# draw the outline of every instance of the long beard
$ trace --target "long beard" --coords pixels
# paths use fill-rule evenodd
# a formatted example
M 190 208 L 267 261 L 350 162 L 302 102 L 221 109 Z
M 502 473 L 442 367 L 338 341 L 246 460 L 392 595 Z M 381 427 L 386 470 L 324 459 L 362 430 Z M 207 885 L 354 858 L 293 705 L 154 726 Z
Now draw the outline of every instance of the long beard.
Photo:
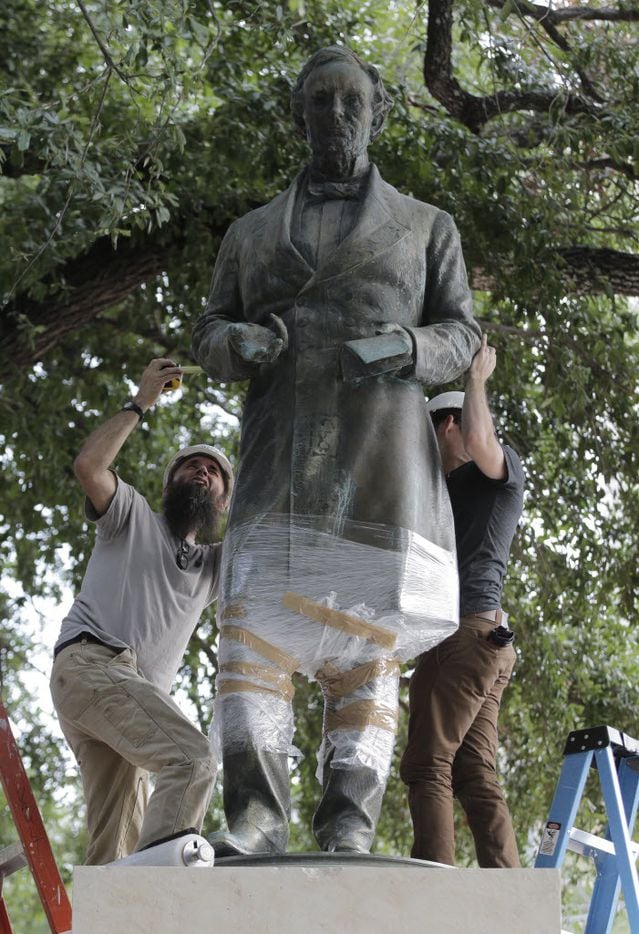
M 218 534 L 223 508 L 223 499 L 212 500 L 209 491 L 199 483 L 171 483 L 165 494 L 163 502 L 163 513 L 173 534 L 180 538 L 185 538 L 193 532 L 199 542 L 210 542 L 215 540 Z
M 357 157 L 366 149 L 366 145 L 358 145 L 359 141 L 351 129 L 347 127 L 331 136 L 321 138 L 314 147 L 311 139 L 310 141 L 313 152 L 313 163 L 318 170 L 328 178 L 333 179 L 343 179 L 351 176 Z
M 355 161 L 355 156 L 353 147 L 346 142 L 341 141 L 323 149 L 316 160 L 318 169 L 329 178 L 348 178 L 352 173 L 352 167 Z

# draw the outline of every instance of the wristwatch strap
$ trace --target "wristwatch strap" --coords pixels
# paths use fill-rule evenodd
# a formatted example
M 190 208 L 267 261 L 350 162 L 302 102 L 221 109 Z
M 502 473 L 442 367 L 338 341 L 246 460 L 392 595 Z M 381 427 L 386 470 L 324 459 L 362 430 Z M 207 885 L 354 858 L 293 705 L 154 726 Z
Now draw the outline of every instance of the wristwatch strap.
M 122 407 L 121 411 L 130 411 L 135 412 L 138 416 L 139 420 L 142 421 L 144 417 L 144 412 L 140 406 L 135 402 L 130 400 L 125 403 Z

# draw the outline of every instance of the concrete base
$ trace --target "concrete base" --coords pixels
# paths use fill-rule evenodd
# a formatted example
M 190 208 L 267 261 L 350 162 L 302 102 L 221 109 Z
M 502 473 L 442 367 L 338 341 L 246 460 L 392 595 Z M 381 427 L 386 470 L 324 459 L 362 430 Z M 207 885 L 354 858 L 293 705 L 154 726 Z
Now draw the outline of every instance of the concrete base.
M 183 934 L 189 932 L 231 931 L 235 934 L 387 934 L 413 931 L 430 934 L 560 934 L 560 879 L 558 870 L 455 870 L 417 861 L 382 859 L 356 860 L 324 858 L 245 866 L 226 860 L 211 868 L 129 867 L 76 867 L 73 888 L 73 934 L 150 934 Z

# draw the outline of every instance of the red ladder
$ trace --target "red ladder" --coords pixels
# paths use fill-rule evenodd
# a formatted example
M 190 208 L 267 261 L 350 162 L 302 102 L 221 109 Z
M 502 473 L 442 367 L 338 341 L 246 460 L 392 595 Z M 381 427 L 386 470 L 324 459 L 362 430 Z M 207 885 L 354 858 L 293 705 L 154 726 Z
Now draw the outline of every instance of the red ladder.
M 14 934 L 2 893 L 2 885 L 6 876 L 28 864 L 34 879 L 51 931 L 55 934 L 68 934 L 71 930 L 71 905 L 54 858 L 48 837 L 10 725 L 8 715 L 4 706 L 0 700 L 0 779 L 21 843 L 6 847 L 0 851 L 0 934 Z

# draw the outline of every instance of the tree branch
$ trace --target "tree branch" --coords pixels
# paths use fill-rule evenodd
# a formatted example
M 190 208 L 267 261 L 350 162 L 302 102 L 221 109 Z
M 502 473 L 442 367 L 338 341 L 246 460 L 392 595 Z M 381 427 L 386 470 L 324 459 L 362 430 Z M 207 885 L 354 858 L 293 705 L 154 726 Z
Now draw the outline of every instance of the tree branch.
M 515 128 L 505 128 L 505 133 L 497 132 L 494 137 L 495 139 L 506 138 L 519 148 L 532 149 L 548 141 L 550 134 L 548 127 L 530 123 L 529 125 Z M 594 171 L 604 173 L 608 170 L 621 174 L 633 182 L 639 178 L 638 170 L 630 163 L 604 156 L 605 157 L 573 162 L 573 168 L 588 172 Z M 540 164 L 540 157 L 528 158 L 521 156 L 520 161 L 522 167 L 533 168 L 536 172 Z
M 0 176 L 6 178 L 17 179 L 24 176 L 35 175 L 41 175 L 47 170 L 48 166 L 46 161 L 28 151 L 24 153 L 19 153 L 18 157 L 14 159 L 14 153 L 18 151 L 13 144 L 3 144 L 0 148 L 2 155 L 0 159 Z M 20 160 L 19 156 L 23 156 Z
M 515 337 L 526 343 L 534 345 L 544 342 L 548 345 L 549 340 L 554 345 L 560 345 L 566 348 L 576 357 L 580 357 L 584 363 L 602 383 L 608 383 L 612 386 L 623 391 L 627 391 L 627 382 L 603 366 L 589 354 L 582 341 L 573 338 L 569 332 L 554 333 L 552 336 L 538 329 L 525 329 L 477 318 L 478 323 L 483 331 L 503 334 L 509 337 Z
M 228 416 L 239 421 L 240 415 L 238 412 L 228 405 L 224 396 L 223 393 L 209 387 L 208 386 L 204 393 L 205 398 L 213 405 L 219 408 Z
M 639 21 L 639 8 L 620 9 L 616 8 L 572 7 L 572 6 L 556 9 L 522 0 L 513 0 L 512 6 L 519 14 L 533 18 L 542 23 L 546 22 L 554 25 L 571 21 L 597 21 L 630 22 Z M 487 0 L 491 6 L 501 9 L 504 5 L 503 0 Z
M 556 252 L 562 283 L 566 290 L 575 294 L 616 294 L 630 296 L 639 296 L 639 254 L 629 253 L 611 249 L 585 246 L 560 247 Z M 472 288 L 483 291 L 494 291 L 498 284 L 496 278 L 479 267 L 470 270 L 470 279 Z M 503 269 L 503 276 L 508 277 L 508 269 Z
M 61 209 L 57 214 L 55 223 L 48 235 L 46 240 L 27 264 L 23 270 L 19 273 L 11 291 L 11 297 L 16 292 L 18 286 L 45 251 L 60 227 L 73 198 L 75 187 L 75 178 L 69 187 L 65 201 Z M 95 113 L 93 115 L 87 139 L 80 158 L 80 167 L 83 166 L 95 132 L 96 132 L 106 99 L 106 95 L 112 72 L 108 66 L 105 71 L 103 84 Z
M 201 637 L 196 630 L 191 637 L 191 645 L 195 646 L 196 651 L 204 654 L 212 670 L 216 673 L 218 667 L 217 654 L 216 650 L 210 645 L 208 641 Z
M 412 96 L 408 96 L 407 99 L 408 104 L 432 116 L 442 116 L 442 111 L 437 107 L 425 103 Z
M 109 51 L 99 35 L 95 26 L 92 21 L 87 9 L 82 0 L 77 0 L 77 3 L 84 18 L 87 23 L 92 34 L 101 52 L 107 67 L 118 75 L 122 81 L 128 85 L 130 83 L 128 78 L 114 61 Z
M 524 110 L 546 112 L 558 107 L 567 114 L 590 113 L 599 113 L 600 109 L 580 95 L 559 93 L 554 90 L 500 90 L 494 94 L 481 97 L 469 93 L 462 88 L 452 71 L 452 42 L 453 0 L 429 0 L 429 9 L 426 52 L 424 58 L 424 80 L 429 91 L 445 108 L 449 114 L 457 119 L 475 133 L 479 133 L 484 125 L 492 119 L 506 113 Z
M 609 169 L 623 174 L 632 181 L 636 181 L 639 176 L 637 171 L 632 164 L 618 161 L 608 157 L 603 157 L 598 159 L 592 159 L 582 165 L 587 169 Z
M 607 248 L 597 248 L 581 246 L 574 246 L 561 249 L 559 255 L 563 265 L 565 278 L 574 284 L 575 291 L 581 293 L 587 292 L 614 293 L 634 296 L 639 295 L 639 255 L 627 253 Z
M 122 301 L 143 282 L 161 271 L 163 259 L 169 249 L 158 246 L 150 239 L 142 246 L 129 240 L 120 242 L 116 250 L 108 237 L 100 239 L 85 253 L 71 260 L 42 283 L 51 287 L 54 282 L 63 281 L 64 290 L 60 295 L 45 302 L 37 302 L 24 296 L 17 296 L 4 307 L 0 324 L 0 356 L 6 363 L 21 366 L 30 365 L 60 343 L 67 333 L 89 322 L 101 312 Z

